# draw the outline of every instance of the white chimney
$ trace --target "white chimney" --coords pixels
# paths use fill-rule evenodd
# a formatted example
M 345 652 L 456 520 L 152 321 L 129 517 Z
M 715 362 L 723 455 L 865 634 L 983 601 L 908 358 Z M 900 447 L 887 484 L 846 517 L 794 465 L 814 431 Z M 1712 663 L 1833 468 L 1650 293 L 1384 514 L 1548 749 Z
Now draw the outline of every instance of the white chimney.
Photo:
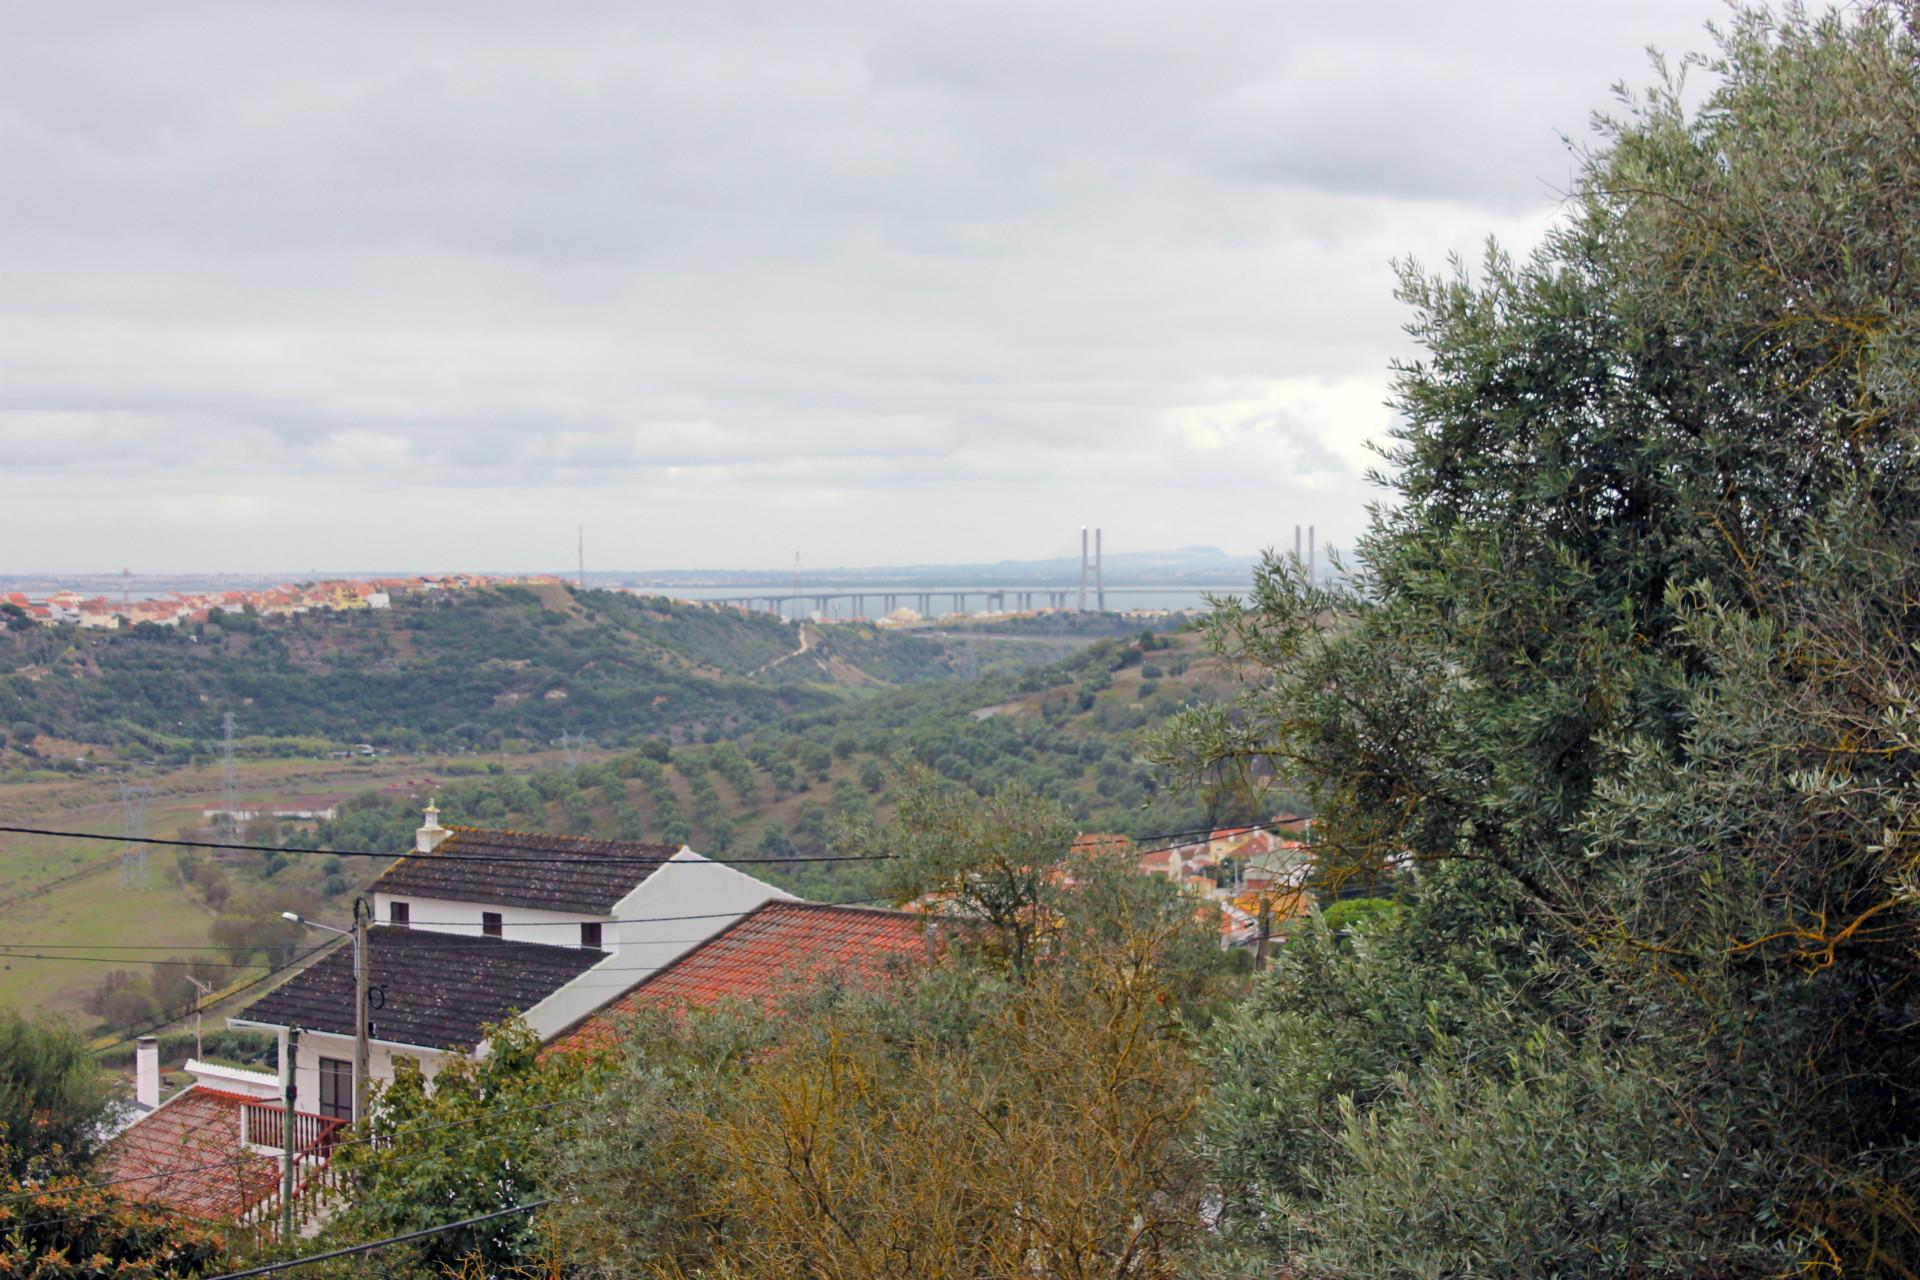
M 144 1110 L 151 1111 L 159 1105 L 160 1071 L 157 1039 L 152 1036 L 141 1036 L 136 1043 L 136 1103 Z
M 424 823 L 416 832 L 416 851 L 423 854 L 431 852 L 451 833 L 440 825 L 438 818 L 437 800 L 431 800 L 424 813 Z

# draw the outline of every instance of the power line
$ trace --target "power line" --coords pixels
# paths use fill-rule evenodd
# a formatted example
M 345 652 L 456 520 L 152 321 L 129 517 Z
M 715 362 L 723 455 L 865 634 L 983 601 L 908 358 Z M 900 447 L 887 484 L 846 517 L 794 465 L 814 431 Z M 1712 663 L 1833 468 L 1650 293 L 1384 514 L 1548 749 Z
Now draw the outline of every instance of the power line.
M 8 947 L 29 946 L 39 946 L 44 944 L 22 943 L 14 944 L 0 943 L 0 961 L 13 960 L 33 960 L 128 964 L 152 963 L 158 965 L 165 961 L 147 961 L 137 957 L 124 958 L 97 956 L 48 954 L 40 952 L 20 952 L 3 949 Z M 245 963 L 209 960 L 181 961 L 204 968 L 216 968 L 232 970 L 249 970 L 260 966 L 250 962 Z M 86 944 L 66 944 L 75 947 L 80 947 Z
M 684 861 L 658 854 L 554 856 L 421 853 L 396 853 L 345 849 L 298 849 L 267 845 L 143 837 L 130 842 L 153 846 L 258 852 L 285 855 L 357 857 L 393 860 L 413 856 L 429 862 L 570 866 L 593 865 L 646 866 L 654 868 L 703 866 L 772 865 L 811 863 L 896 861 L 898 854 L 800 855 L 788 857 L 761 857 L 720 860 L 702 856 L 699 861 Z M 58 829 L 5 825 L 0 827 L 0 833 L 96 841 L 114 839 L 110 836 Z
M 0 947 L 64 948 L 78 951 L 116 950 L 172 953 L 189 950 L 209 950 L 229 952 L 234 948 L 218 944 L 113 944 L 42 942 L 0 943 Z M 739 910 L 642 917 L 605 917 L 596 922 L 606 924 L 644 924 L 741 917 L 759 908 Z M 877 907 L 888 899 L 868 897 L 856 899 L 819 902 L 797 899 L 769 898 L 765 902 L 817 907 Z M 475 921 L 430 921 L 410 920 L 410 927 L 426 930 L 433 928 L 474 927 Z M 514 928 L 542 927 L 577 928 L 581 920 L 515 922 Z M 126 963 L 166 963 L 165 959 L 147 962 L 131 956 Z M 182 959 L 177 962 L 184 965 L 208 963 L 191 959 Z M 475 941 L 490 943 L 502 940 L 476 937 Z M 319 944 L 319 950 L 335 944 L 329 941 Z M 376 923 L 375 927 L 395 927 Z
M 243 1280 L 248 1277 L 263 1276 L 319 1262 L 368 1252 L 398 1244 L 426 1238 L 501 1218 L 534 1211 L 552 1203 L 552 1199 L 543 1199 L 446 1224 L 380 1240 L 212 1277 L 208 1280 Z
M 241 995 L 250 990 L 285 973 L 333 944 L 329 941 L 318 944 L 314 947 L 296 956 L 280 969 L 269 971 L 239 987 L 224 993 L 221 997 L 223 1001 Z M 98 1055 L 135 1040 L 141 1036 L 177 1021 L 177 1017 L 158 1018 L 130 1031 L 118 1039 L 99 1046 L 92 1051 Z
M 890 861 L 899 859 L 899 854 L 834 854 L 718 859 L 703 857 L 695 863 L 656 855 L 586 855 L 563 857 L 445 853 L 417 854 L 344 849 L 296 849 L 269 845 L 225 843 L 141 836 L 127 842 L 155 846 L 244 851 L 291 855 L 357 857 L 397 860 L 409 856 L 437 862 L 518 865 L 644 865 L 656 867 L 775 865 Z M 1131 840 L 1179 840 L 1223 830 L 1243 832 L 1280 830 L 1277 823 L 1256 823 L 1227 828 L 1211 827 L 1127 838 Z M 0 825 L 0 833 L 82 840 L 113 840 L 111 836 L 67 830 L 7 825 Z
M 349 1134 L 334 1139 L 328 1147 L 329 1156 L 347 1146 L 359 1145 L 489 1123 L 500 1118 L 581 1105 L 598 1100 L 590 1097 L 568 1102 L 551 1102 L 522 1107 L 494 1110 L 462 1120 L 410 1126 L 374 1134 Z M 136 1183 L 153 1181 L 194 1173 L 241 1167 L 270 1157 L 256 1154 L 192 1166 L 174 1167 L 150 1173 L 53 1188 L 38 1188 L 0 1195 L 0 1205 L 44 1195 L 106 1190 Z M 260 1099 L 278 1111 L 281 1099 Z M 454 1149 L 464 1151 L 481 1144 L 474 1142 Z M 169 1103 L 184 1095 L 189 1089 L 174 1096 Z

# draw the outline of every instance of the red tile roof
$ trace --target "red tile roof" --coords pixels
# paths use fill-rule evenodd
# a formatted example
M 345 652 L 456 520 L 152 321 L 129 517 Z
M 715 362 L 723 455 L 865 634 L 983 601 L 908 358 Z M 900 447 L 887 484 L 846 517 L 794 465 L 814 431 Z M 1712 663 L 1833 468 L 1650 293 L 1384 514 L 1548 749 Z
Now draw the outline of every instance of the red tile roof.
M 776 900 L 767 902 L 556 1037 L 550 1048 L 563 1051 L 604 1047 L 619 1040 L 619 1019 L 645 1008 L 676 1005 L 700 1007 L 731 999 L 765 1003 L 833 973 L 872 981 L 887 975 L 894 957 L 924 956 L 927 941 L 921 916 L 895 911 Z
M 127 1199 L 159 1204 L 208 1220 L 229 1221 L 276 1189 L 280 1176 L 279 1160 L 248 1149 L 241 1144 L 242 1103 L 259 1100 L 196 1085 L 180 1094 L 114 1137 L 104 1156 L 105 1175 Z

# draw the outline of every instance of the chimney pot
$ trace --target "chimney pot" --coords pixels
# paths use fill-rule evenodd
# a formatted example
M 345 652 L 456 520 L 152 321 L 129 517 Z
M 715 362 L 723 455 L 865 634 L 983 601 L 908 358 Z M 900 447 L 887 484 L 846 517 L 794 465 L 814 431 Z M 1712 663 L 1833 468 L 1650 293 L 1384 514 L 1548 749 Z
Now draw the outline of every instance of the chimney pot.
M 136 1103 L 144 1110 L 152 1110 L 159 1105 L 160 1075 L 157 1037 L 143 1036 L 136 1041 Z
M 438 816 L 437 799 L 431 800 L 425 811 L 423 824 L 418 830 L 416 836 L 416 851 L 423 854 L 432 852 L 450 833 L 439 824 Z

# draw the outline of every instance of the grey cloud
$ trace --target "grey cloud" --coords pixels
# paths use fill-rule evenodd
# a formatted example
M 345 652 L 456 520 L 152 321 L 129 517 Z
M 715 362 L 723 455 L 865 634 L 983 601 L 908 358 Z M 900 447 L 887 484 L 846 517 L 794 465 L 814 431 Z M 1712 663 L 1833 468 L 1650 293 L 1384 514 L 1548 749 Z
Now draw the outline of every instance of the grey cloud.
M 1388 261 L 1538 236 L 1567 167 L 1556 131 L 1578 130 L 1612 79 L 1639 76 L 1645 42 L 1689 47 L 1718 0 L 1355 6 L 990 0 L 956 5 L 507 3 L 182 4 L 9 6 L 0 20 L 0 538 L 20 564 L 120 564 L 129 527 L 150 555 L 184 567 L 244 545 L 267 567 L 314 535 L 372 562 L 511 563 L 557 513 L 589 514 L 639 547 L 681 553 L 649 521 L 676 518 L 705 540 L 683 562 L 737 560 L 804 526 L 816 560 L 869 558 L 880 522 L 887 559 L 1024 554 L 1035 510 L 1107 512 L 1110 535 L 1256 547 L 1301 509 L 1349 542 L 1367 496 L 1359 441 L 1384 429 L 1387 361 L 1405 350 Z M 299 517 L 235 542 L 262 495 L 282 495 Z M 218 533 L 201 533 L 183 512 L 221 512 Z M 1265 501 L 1217 501 L 1221 485 Z

